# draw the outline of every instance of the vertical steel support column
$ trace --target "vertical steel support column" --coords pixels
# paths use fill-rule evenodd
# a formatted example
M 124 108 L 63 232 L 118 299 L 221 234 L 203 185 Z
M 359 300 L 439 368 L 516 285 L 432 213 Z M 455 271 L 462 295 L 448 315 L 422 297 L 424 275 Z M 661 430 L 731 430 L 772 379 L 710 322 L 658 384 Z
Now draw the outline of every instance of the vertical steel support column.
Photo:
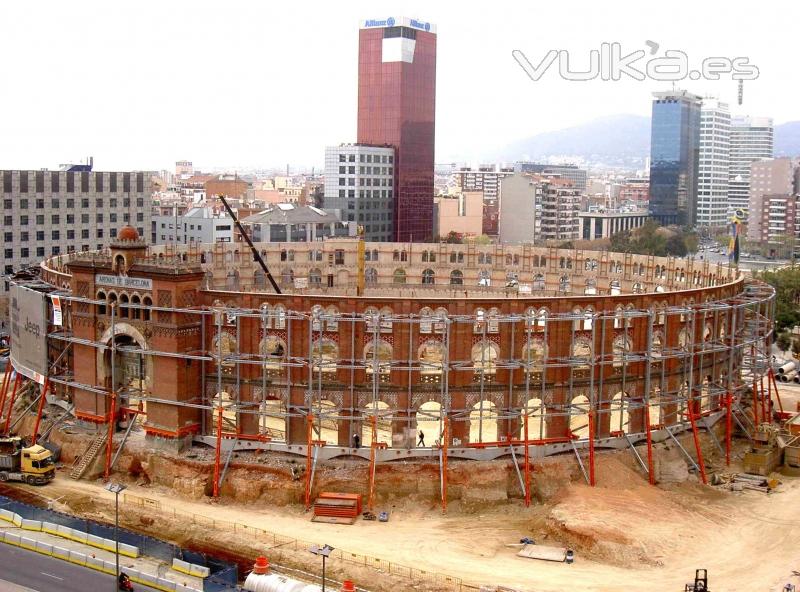
M 590 409 L 588 414 L 589 430 L 589 483 L 593 488 L 596 484 L 595 475 L 595 448 L 594 444 L 595 436 L 595 414 L 593 409 Z
M 731 447 L 732 427 L 732 393 L 728 390 L 726 397 L 726 431 L 725 435 L 726 441 L 725 449 L 726 461 L 726 466 L 730 466 Z
M 213 486 L 213 498 L 219 498 L 220 482 L 221 449 L 223 424 L 223 408 L 220 397 L 217 408 L 217 428 L 215 454 Z
M 650 401 L 651 379 L 653 340 L 654 310 L 651 308 L 648 313 L 647 320 L 647 338 L 646 351 L 645 374 L 644 419 L 646 431 L 647 447 L 648 478 L 650 485 L 655 485 L 654 465 L 653 460 L 652 433 L 650 414 Z
M 17 372 L 12 390 L 12 395 L 11 393 L 9 408 L 3 433 L 8 435 L 10 428 L 10 423 L 13 410 L 13 406 L 15 401 L 19 383 L 21 382 L 21 375 Z M 0 416 L 2 413 L 2 407 L 0 407 Z M 8 366 L 11 366 L 10 361 Z
M 450 420 L 447 416 L 444 421 L 443 436 L 440 449 L 441 459 L 441 490 L 442 512 L 445 515 L 447 508 L 447 462 L 448 452 L 449 424 Z
M 778 404 L 780 413 L 783 414 L 784 412 L 779 392 L 774 373 L 774 372 L 771 366 L 768 371 L 768 379 L 771 386 L 771 390 L 775 390 L 774 391 Z M 0 405 L 0 411 L 3 409 Z M 770 398 L 771 400 L 771 393 Z
M 116 420 L 115 422 L 117 395 L 116 390 L 112 390 L 111 395 L 110 408 L 110 412 L 108 415 L 108 431 L 106 445 L 106 454 L 104 470 L 104 481 L 108 481 L 110 477 L 112 452 L 113 452 L 113 437 L 115 430 Z
M 375 415 L 372 415 L 371 420 L 371 445 L 370 456 L 369 479 L 369 487 L 368 506 L 371 511 L 374 506 L 375 480 L 376 472 L 377 438 L 377 419 Z
M 524 464 L 525 486 L 525 503 L 526 507 L 529 507 L 531 502 L 531 479 L 529 451 L 529 417 L 527 411 L 527 405 L 524 420 Z
M 36 419 L 32 435 L 32 446 L 37 443 L 39 426 L 40 424 L 47 393 L 50 386 L 49 378 L 45 378 L 41 396 L 39 402 Z M 8 419 L 10 419 L 11 415 L 11 411 L 9 411 Z M 13 396 L 12 398 L 12 409 L 13 407 Z M 7 423 L 7 431 L 8 429 L 8 421 Z
M 11 372 L 13 367 L 9 359 L 6 365 L 5 371 L 3 377 L 2 385 L 0 388 L 0 417 L 2 416 L 8 389 L 10 377 Z
M 313 438 L 314 422 L 314 417 L 312 413 L 309 413 L 306 418 L 307 424 L 307 450 L 305 482 L 305 494 L 304 498 L 306 511 L 311 508 L 311 483 L 312 461 Z
M 698 432 L 694 415 L 694 410 L 692 409 L 693 399 L 688 407 L 688 412 L 694 440 L 700 473 L 703 484 L 707 484 L 707 479 L 703 457 Z

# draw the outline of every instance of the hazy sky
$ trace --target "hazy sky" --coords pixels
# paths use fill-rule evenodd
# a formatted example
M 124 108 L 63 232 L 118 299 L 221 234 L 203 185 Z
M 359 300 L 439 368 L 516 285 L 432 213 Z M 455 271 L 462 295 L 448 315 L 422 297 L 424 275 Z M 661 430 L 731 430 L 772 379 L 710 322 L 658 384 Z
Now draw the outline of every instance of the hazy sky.
M 747 57 L 760 68 L 760 79 L 746 82 L 744 106 L 736 106 L 736 83 L 724 76 L 721 81 L 686 82 L 682 85 L 699 94 L 717 94 L 731 102 L 734 111 L 775 117 L 776 123 L 798 119 L 796 31 L 800 8 L 795 2 L 761 2 L 744 7 L 732 2 L 671 1 L 666 3 L 573 1 L 545 2 L 383 2 L 235 1 L 35 2 L 15 1 L 2 3 L 0 45 L 0 168 L 42 168 L 95 155 L 96 169 L 171 169 L 177 159 L 191 159 L 197 167 L 296 166 L 322 165 L 325 145 L 355 140 L 356 122 L 358 27 L 360 19 L 405 15 L 436 23 L 438 30 L 436 162 L 475 161 L 516 139 L 617 113 L 650 114 L 650 92 L 670 86 L 653 82 L 570 82 L 559 79 L 555 65 L 537 83 L 530 80 L 510 55 L 519 48 L 536 64 L 551 49 L 569 49 L 577 68 L 588 62 L 588 52 L 604 42 L 620 41 L 624 53 L 645 48 L 645 40 L 657 41 L 663 49 L 683 49 L 693 63 L 707 56 Z

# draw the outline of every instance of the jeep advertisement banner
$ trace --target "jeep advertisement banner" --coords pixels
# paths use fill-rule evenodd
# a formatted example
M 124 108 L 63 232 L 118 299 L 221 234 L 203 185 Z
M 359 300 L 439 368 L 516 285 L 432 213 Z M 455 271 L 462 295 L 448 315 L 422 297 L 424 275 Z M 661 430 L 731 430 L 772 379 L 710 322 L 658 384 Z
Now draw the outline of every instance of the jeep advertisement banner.
M 21 285 L 12 283 L 10 291 L 11 343 L 10 357 L 14 368 L 23 375 L 43 385 L 48 368 L 47 351 L 47 314 L 46 295 Z

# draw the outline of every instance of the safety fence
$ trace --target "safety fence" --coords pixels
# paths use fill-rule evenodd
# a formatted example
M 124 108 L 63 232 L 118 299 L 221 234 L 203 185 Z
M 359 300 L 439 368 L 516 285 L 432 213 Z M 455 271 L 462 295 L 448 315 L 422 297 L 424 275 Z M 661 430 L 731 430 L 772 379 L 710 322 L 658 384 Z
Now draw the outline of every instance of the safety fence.
M 123 503 L 146 509 L 214 530 L 225 530 L 236 535 L 238 540 L 252 539 L 270 547 L 267 551 L 270 562 L 274 564 L 293 560 L 289 552 L 307 551 L 314 543 L 237 522 L 222 520 L 203 515 L 185 511 L 163 504 L 157 500 L 125 493 Z M 406 579 L 412 583 L 425 589 L 450 590 L 454 592 L 478 591 L 480 586 L 465 582 L 459 577 L 428 570 L 419 569 L 381 558 L 351 552 L 337 548 L 331 552 L 328 561 L 338 561 L 355 566 L 369 568 L 388 575 Z
M 0 509 L 17 515 L 26 521 L 37 521 L 59 526 L 76 533 L 86 533 L 87 540 L 92 539 L 114 540 L 117 535 L 121 546 L 138 548 L 140 553 L 163 561 L 170 564 L 176 559 L 209 568 L 210 576 L 204 580 L 204 592 L 223 592 L 236 589 L 238 578 L 238 568 L 235 564 L 202 554 L 188 551 L 170 543 L 142 534 L 119 528 L 116 533 L 114 527 L 49 509 L 41 508 L 0 495 Z

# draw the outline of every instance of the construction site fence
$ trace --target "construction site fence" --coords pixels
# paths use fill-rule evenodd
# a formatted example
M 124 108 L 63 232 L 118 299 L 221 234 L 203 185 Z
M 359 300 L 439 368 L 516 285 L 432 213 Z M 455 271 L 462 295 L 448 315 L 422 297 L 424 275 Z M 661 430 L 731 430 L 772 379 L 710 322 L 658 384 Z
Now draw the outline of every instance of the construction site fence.
M 227 530 L 233 533 L 240 539 L 248 538 L 259 541 L 267 546 L 265 553 L 271 562 L 277 563 L 291 561 L 288 552 L 306 551 L 318 542 L 306 541 L 237 522 L 222 520 L 203 515 L 176 509 L 175 507 L 163 505 L 160 501 L 131 494 L 124 494 L 126 504 L 138 506 L 202 526 L 217 530 Z M 356 566 L 370 568 L 385 574 L 406 579 L 416 585 L 421 585 L 425 589 L 434 589 L 451 590 L 455 592 L 480 591 L 480 586 L 463 582 L 462 578 L 433 571 L 416 568 L 385 559 L 351 552 L 337 548 L 331 552 L 328 561 L 338 561 Z M 339 565 L 343 570 L 347 569 L 345 565 Z
M 117 532 L 119 543 L 138 547 L 142 555 L 150 556 L 170 564 L 176 558 L 198 565 L 209 567 L 211 574 L 204 582 L 204 592 L 221 592 L 235 589 L 238 578 L 238 565 L 181 548 L 176 545 L 142 534 L 119 528 Z M 20 515 L 25 519 L 49 522 L 70 528 L 106 539 L 115 540 L 115 526 L 106 525 L 53 510 L 34 506 L 5 496 L 0 495 L 0 508 L 8 510 Z

